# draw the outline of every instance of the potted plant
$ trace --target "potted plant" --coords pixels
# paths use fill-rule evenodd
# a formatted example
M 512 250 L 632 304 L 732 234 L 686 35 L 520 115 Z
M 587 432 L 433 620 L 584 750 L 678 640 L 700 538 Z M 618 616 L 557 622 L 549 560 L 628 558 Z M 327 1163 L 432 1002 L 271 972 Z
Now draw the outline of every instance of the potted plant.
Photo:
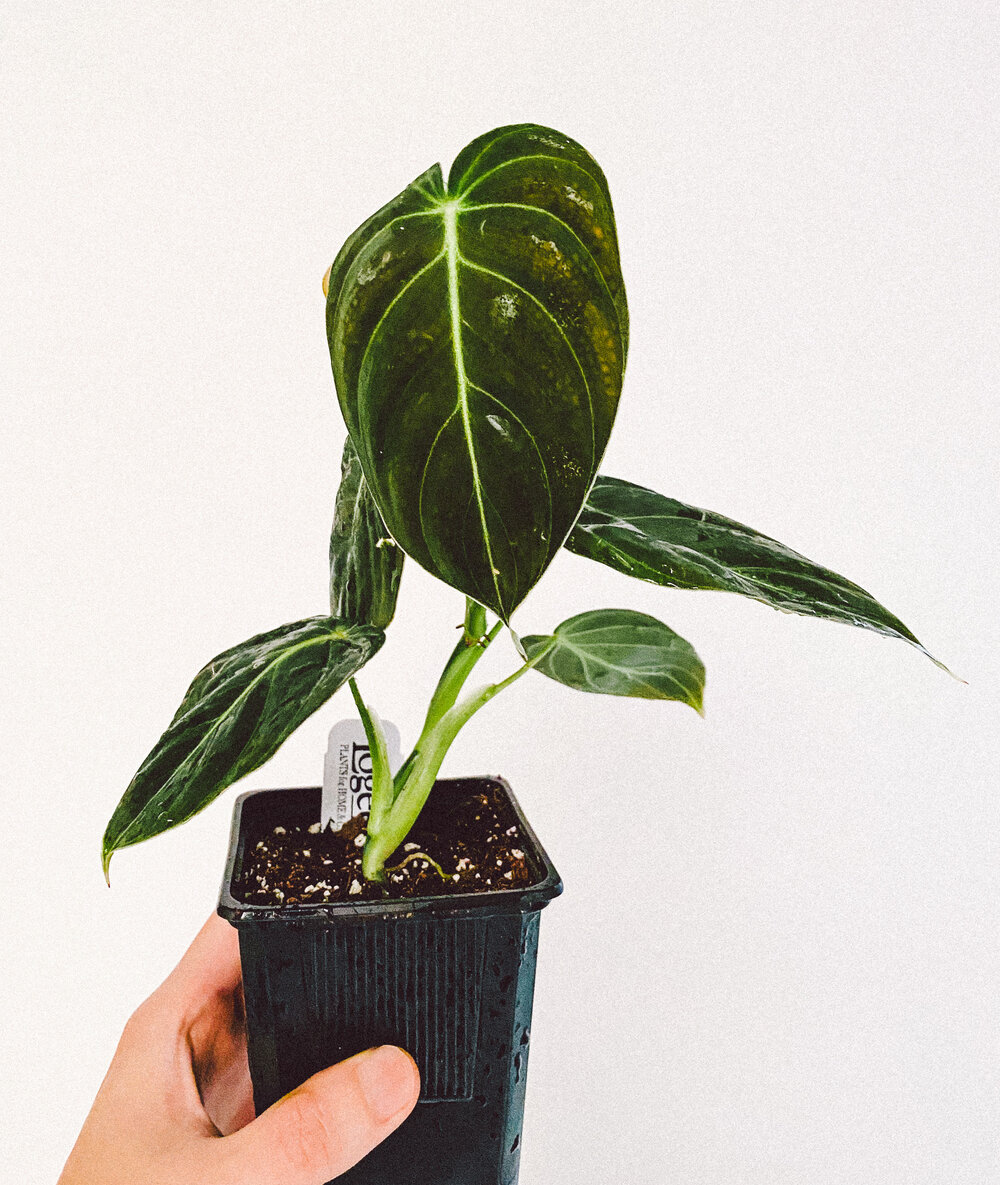
M 257 792 L 239 798 L 219 909 L 240 931 L 251 1067 L 259 1109 L 332 1060 L 383 1040 L 409 1047 L 422 1071 L 422 1104 L 400 1130 L 349 1174 L 348 1180 L 511 1185 L 517 1174 L 539 911 L 562 885 L 505 783 L 496 778 L 439 781 L 441 763 L 460 729 L 493 698 L 531 671 L 585 692 L 680 701 L 701 712 L 705 670 L 692 645 L 654 617 L 623 608 L 591 609 L 543 633 L 518 637 L 510 619 L 561 547 L 658 586 L 733 591 L 776 608 L 854 624 L 922 647 L 912 632 L 863 589 L 747 526 L 598 472 L 621 394 L 628 340 L 628 316 L 609 187 L 596 161 L 578 143 L 549 128 L 519 123 L 479 136 L 457 156 L 446 182 L 438 164 L 427 170 L 347 238 L 326 278 L 328 336 L 336 388 L 348 431 L 330 546 L 330 613 L 280 626 L 221 653 L 200 672 L 115 810 L 104 837 L 105 873 L 113 852 L 180 824 L 270 757 L 297 726 L 348 682 L 368 740 L 370 807 L 337 829 L 322 825 L 319 788 Z M 407 555 L 465 597 L 464 628 L 429 701 L 423 728 L 408 758 L 394 770 L 380 717 L 364 701 L 355 676 L 384 644 Z M 506 629 L 519 656 L 508 677 L 469 692 L 466 685 L 485 651 Z

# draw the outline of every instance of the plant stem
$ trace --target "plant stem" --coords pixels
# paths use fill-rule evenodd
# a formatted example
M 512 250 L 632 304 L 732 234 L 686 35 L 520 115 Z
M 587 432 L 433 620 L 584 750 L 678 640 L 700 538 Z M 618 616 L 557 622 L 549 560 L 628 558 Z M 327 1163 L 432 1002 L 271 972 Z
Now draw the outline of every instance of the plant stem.
M 486 632 L 486 609 L 471 598 L 466 597 L 466 610 L 464 624 L 465 642 L 470 645 L 480 640 Z
M 490 631 L 486 633 L 486 612 L 482 607 L 468 599 L 463 634 L 443 670 L 428 707 L 421 738 L 438 723 L 441 718 L 454 704 L 463 685 L 490 644 L 503 627 L 499 620 Z
M 457 648 L 446 667 L 432 701 L 423 730 L 412 755 L 401 769 L 395 781 L 395 796 L 391 806 L 379 819 L 375 828 L 369 823 L 368 837 L 363 854 L 363 872 L 366 878 L 373 880 L 385 879 L 384 862 L 403 841 L 415 822 L 429 795 L 446 754 L 461 729 L 477 711 L 503 690 L 511 685 L 540 660 L 545 651 L 541 651 L 505 679 L 486 686 L 457 703 L 458 693 L 482 652 L 503 626 L 499 620 L 482 640 L 484 645 L 465 649 L 465 660 Z M 471 659 L 466 656 L 478 650 Z

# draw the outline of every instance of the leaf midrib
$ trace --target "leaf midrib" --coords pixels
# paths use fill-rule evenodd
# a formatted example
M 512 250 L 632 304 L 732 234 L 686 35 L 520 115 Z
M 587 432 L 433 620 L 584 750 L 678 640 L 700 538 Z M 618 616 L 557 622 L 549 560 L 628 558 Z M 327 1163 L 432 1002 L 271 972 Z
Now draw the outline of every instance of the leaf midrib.
M 462 200 L 463 190 L 442 200 L 420 187 L 415 187 L 431 208 L 398 215 L 380 228 L 365 252 L 359 253 L 351 266 L 352 271 L 358 269 L 371 253 L 372 245 L 401 224 L 412 219 L 435 217 L 441 218 L 443 246 L 407 280 L 382 312 L 369 335 L 358 364 L 357 377 L 361 380 L 377 337 L 391 311 L 416 283 L 444 258 L 447 272 L 447 292 L 457 393 L 456 407 L 439 428 L 435 443 L 456 412 L 460 414 L 472 476 L 473 488 L 486 557 L 498 605 L 503 612 L 504 605 L 487 517 L 469 403 L 469 388 L 483 390 L 468 377 L 463 354 L 463 325 L 459 287 L 460 266 L 489 275 L 527 297 L 548 319 L 561 338 L 577 368 L 587 397 L 591 434 L 591 465 L 596 456 L 596 419 L 593 394 L 586 371 L 564 328 L 541 299 L 509 276 L 462 256 L 458 242 L 458 219 L 461 214 L 489 209 L 516 208 L 555 221 L 575 242 L 583 254 L 593 262 L 598 279 L 617 318 L 617 305 L 602 271 L 590 250 L 572 227 L 552 211 L 522 203 L 494 202 L 470 203 Z M 549 484 L 547 468 L 532 435 L 528 434 L 541 462 L 544 479 Z M 577 162 L 572 162 L 579 171 L 589 175 Z
M 548 657 L 553 659 L 561 646 L 578 656 L 586 670 L 589 659 L 599 663 L 608 669 L 619 672 L 638 685 L 647 688 L 656 694 L 656 698 L 671 698 L 662 694 L 662 689 L 642 678 L 636 678 L 635 670 L 605 660 L 576 646 L 567 638 L 556 633 L 556 646 Z M 670 672 L 657 672 L 675 685 L 687 696 L 691 690 L 676 676 Z M 695 683 L 698 688 L 703 689 L 703 683 Z M 640 672 L 645 675 L 651 672 Z M 592 682 L 588 674 L 588 682 Z
M 462 339 L 462 327 L 458 275 L 459 254 L 457 233 L 458 201 L 445 204 L 442 208 L 444 223 L 444 238 L 448 280 L 448 296 L 454 361 L 458 392 L 458 404 L 472 472 L 472 480 L 488 564 L 499 608 L 503 609 L 503 598 L 500 591 L 485 510 L 468 405 L 468 378 L 465 370 Z
M 346 632 L 331 630 L 320 636 L 304 640 L 282 651 L 259 672 L 235 699 L 230 702 L 215 718 L 210 728 L 203 732 L 197 744 L 191 749 L 171 775 L 143 805 L 141 809 L 119 836 L 118 847 L 128 846 L 122 842 L 138 824 L 151 806 L 161 799 L 162 795 L 171 787 L 182 771 L 208 742 L 220 725 L 225 716 L 232 714 L 238 706 L 270 672 L 294 654 L 311 646 L 339 640 L 355 645 L 354 640 Z M 138 780 L 147 768 L 149 763 L 144 763 L 132 781 Z M 185 717 L 171 725 L 171 731 L 180 726 Z

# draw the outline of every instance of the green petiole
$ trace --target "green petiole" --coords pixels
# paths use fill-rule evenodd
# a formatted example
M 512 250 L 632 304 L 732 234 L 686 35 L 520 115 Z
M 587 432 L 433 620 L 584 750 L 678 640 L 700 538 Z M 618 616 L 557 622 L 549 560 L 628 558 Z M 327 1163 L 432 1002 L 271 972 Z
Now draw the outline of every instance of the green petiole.
M 503 680 L 484 687 L 460 700 L 459 696 L 474 667 L 504 626 L 499 620 L 487 632 L 485 609 L 468 600 L 463 635 L 447 662 L 430 701 L 422 731 L 413 750 L 393 779 L 390 775 L 385 742 L 377 715 L 365 706 L 354 679 L 350 684 L 368 737 L 372 760 L 372 799 L 362 864 L 363 876 L 372 881 L 385 881 L 385 862 L 409 833 L 430 793 L 445 756 L 460 731 L 477 711 L 539 662 L 546 651 L 540 652 Z

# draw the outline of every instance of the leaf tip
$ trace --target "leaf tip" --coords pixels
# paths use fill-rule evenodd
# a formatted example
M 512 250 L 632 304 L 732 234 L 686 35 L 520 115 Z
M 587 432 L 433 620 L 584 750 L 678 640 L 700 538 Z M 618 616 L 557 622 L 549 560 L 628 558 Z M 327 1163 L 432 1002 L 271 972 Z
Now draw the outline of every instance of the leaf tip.
M 110 889 L 110 881 L 109 870 L 111 859 L 115 849 L 106 847 L 102 847 L 102 871 L 107 885 Z
M 927 657 L 931 657 L 933 662 L 943 671 L 955 681 L 963 685 L 968 686 L 968 681 L 957 674 L 944 664 L 931 656 Z
M 968 681 L 959 676 L 946 665 L 927 650 L 925 646 L 915 638 L 913 638 L 911 644 L 929 659 L 936 666 L 956 681 L 964 685 L 968 685 Z M 906 641 L 911 641 L 908 637 Z
M 928 652 L 924 651 L 934 664 L 938 667 L 953 679 L 963 685 L 968 685 L 968 681 L 963 678 L 954 672 L 947 666 Z

